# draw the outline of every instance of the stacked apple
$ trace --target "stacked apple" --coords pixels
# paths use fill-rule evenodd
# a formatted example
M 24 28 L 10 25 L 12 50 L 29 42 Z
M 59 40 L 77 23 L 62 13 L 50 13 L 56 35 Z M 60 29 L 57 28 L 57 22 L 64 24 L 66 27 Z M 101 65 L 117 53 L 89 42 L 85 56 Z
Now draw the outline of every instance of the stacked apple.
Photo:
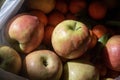
M 114 8 L 109 5 L 107 1 L 108 0 L 96 1 L 98 0 L 93 1 L 85 0 L 28 0 L 27 3 L 27 8 L 28 10 L 18 14 L 11 19 L 6 27 L 5 31 L 5 35 L 6 39 L 9 43 L 11 48 L 15 50 L 13 55 L 15 56 L 16 55 L 15 59 L 16 63 L 10 60 L 13 67 L 14 66 L 16 67 L 13 69 L 7 70 L 1 62 L 2 62 L 2 58 L 3 53 L 12 56 L 12 51 L 7 52 L 9 53 L 4 52 L 8 50 L 4 49 L 1 51 L 2 48 L 0 48 L 0 63 L 3 65 L 0 65 L 0 67 L 8 71 L 15 73 L 20 73 L 20 76 L 23 76 L 30 79 L 31 80 L 49 80 L 47 79 L 54 80 L 100 80 L 106 78 L 110 78 L 108 77 L 114 78 L 119 75 L 120 71 L 119 67 L 120 67 L 119 59 L 116 55 L 120 56 L 119 55 L 119 45 L 118 45 L 120 41 L 119 33 L 117 33 L 110 28 L 108 28 L 106 24 L 100 23 L 109 19 L 107 16 L 108 5 L 110 9 Z M 107 70 L 110 70 L 116 73 L 118 74 L 114 76 L 111 76 L 115 73 L 109 75 L 109 71 Z M 111 37 L 112 38 L 108 38 L 108 32 L 110 34 L 109 37 Z M 6 65 L 6 62 L 5 64 L 6 67 L 11 66 L 11 65 Z M 111 48 L 112 44 L 115 50 L 114 51 L 112 47 Z M 114 43 L 117 45 L 113 45 Z

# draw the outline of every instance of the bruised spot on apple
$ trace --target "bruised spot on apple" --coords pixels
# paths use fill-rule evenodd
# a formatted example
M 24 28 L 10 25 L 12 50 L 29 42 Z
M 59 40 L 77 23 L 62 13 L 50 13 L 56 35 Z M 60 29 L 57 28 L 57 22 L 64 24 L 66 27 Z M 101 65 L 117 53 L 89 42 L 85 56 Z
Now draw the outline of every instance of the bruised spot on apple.
M 9 21 L 6 29 L 5 34 L 7 40 L 15 49 L 24 53 L 28 53 L 32 51 L 33 50 L 38 47 L 42 40 L 44 35 L 44 24 L 41 22 L 39 20 L 36 16 L 34 16 L 27 14 L 19 14 L 17 15 Z
M 84 54 L 87 50 L 88 48 L 88 44 L 89 44 L 91 40 L 89 31 L 86 25 L 81 22 L 73 20 L 65 20 L 63 21 L 57 25 L 53 31 L 52 38 L 52 45 L 56 53 L 60 56 L 67 59 L 74 59 L 79 57 Z
M 23 66 L 24 64 L 24 69 L 26 76 L 28 76 L 30 80 L 59 80 L 62 74 L 63 68 L 62 62 L 61 61 L 59 57 L 53 52 L 49 50 L 40 50 L 32 52 L 26 56 L 24 61 L 23 64 L 24 62 Z
M 21 68 L 21 64 L 22 66 L 21 62 L 21 58 L 19 54 L 12 48 L 8 46 L 0 46 L 0 68 L 4 69 L 6 71 L 16 74 L 18 74 Z

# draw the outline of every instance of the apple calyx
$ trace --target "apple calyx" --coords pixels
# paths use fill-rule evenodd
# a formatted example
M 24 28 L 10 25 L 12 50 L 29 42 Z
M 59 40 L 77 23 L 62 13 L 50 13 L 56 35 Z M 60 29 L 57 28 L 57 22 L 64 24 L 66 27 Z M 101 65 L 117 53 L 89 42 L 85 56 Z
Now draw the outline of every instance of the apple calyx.
M 42 62 L 45 67 L 48 65 L 48 62 L 47 62 L 45 57 L 41 57 Z

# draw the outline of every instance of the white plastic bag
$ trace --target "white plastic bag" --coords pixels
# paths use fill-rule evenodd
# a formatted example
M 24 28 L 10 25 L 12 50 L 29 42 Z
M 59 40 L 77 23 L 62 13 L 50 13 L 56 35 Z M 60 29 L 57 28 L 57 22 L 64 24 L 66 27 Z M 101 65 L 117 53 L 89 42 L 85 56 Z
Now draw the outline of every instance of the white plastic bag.
M 6 0 L 3 4 L 0 9 L 0 31 L 1 29 L 5 24 L 7 20 L 11 17 L 19 10 L 21 6 L 24 1 L 25 0 Z
M 3 44 L 7 44 L 7 43 L 4 37 L 4 29 L 6 25 L 6 22 L 12 17 L 16 14 L 21 7 L 24 1 L 25 0 L 5 0 L 3 4 L 0 8 L 0 45 Z

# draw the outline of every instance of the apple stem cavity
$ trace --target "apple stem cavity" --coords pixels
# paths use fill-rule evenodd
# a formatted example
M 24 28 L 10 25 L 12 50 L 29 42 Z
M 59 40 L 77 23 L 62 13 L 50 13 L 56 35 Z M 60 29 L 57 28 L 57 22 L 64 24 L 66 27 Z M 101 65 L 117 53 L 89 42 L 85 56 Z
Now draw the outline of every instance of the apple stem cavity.
M 42 62 L 44 66 L 47 66 L 48 64 L 46 60 L 46 58 L 42 57 L 43 62 L 42 60 Z
M 76 23 L 75 21 L 74 26 L 70 26 L 70 29 L 76 31 L 80 29 L 82 27 L 79 27 L 79 24 L 77 27 L 77 21 Z
M 74 27 L 75 25 L 74 30 L 75 31 L 76 31 L 80 29 L 82 27 L 79 27 L 79 24 L 77 27 L 77 22 L 75 22 Z

